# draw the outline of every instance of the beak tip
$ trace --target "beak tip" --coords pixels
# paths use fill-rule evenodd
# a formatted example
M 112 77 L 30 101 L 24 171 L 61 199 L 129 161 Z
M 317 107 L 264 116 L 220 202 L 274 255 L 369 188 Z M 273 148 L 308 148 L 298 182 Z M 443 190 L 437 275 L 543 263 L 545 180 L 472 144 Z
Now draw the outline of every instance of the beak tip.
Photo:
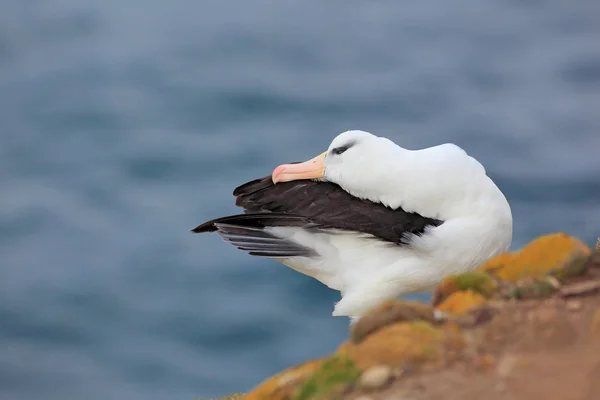
M 323 178 L 325 169 L 324 161 L 326 153 L 325 152 L 310 160 L 301 163 L 285 164 L 280 165 L 274 169 L 271 175 L 271 179 L 274 184 L 304 179 L 316 179 Z
M 278 179 L 281 174 L 285 169 L 285 165 L 280 165 L 274 169 L 271 175 L 272 180 L 274 184 L 278 183 L 279 181 Z

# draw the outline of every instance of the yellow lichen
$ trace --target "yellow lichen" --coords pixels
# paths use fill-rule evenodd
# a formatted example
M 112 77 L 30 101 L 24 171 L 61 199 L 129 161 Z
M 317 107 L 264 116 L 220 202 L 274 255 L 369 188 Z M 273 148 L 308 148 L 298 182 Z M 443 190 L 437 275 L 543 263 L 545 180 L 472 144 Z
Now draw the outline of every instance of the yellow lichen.
M 467 290 L 465 291 L 460 291 L 452 293 L 452 294 L 436 307 L 436 310 L 443 312 L 448 312 L 455 315 L 464 315 L 472 308 L 484 303 L 487 300 L 482 295 L 471 290 Z
M 525 278 L 540 278 L 554 271 L 558 271 L 579 260 L 590 255 L 591 251 L 588 246 L 576 238 L 567 235 L 563 233 L 557 233 L 539 237 L 517 252 L 502 254 L 490 260 L 478 270 L 486 272 L 506 281 L 515 282 Z

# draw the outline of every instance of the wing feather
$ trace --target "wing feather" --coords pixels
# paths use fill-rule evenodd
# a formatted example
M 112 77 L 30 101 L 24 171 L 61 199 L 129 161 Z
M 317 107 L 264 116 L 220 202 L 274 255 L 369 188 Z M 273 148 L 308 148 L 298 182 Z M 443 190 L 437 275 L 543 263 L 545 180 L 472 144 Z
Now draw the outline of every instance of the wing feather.
M 427 227 L 440 225 L 444 222 L 438 219 L 425 217 L 415 213 L 409 213 L 400 208 L 394 210 L 381 204 L 357 198 L 344 191 L 340 186 L 330 182 L 320 182 L 309 180 L 296 181 L 273 184 L 270 175 L 241 185 L 232 192 L 236 198 L 236 205 L 242 207 L 247 214 L 270 212 L 300 216 L 319 226 L 337 229 L 358 231 L 368 233 L 378 238 L 398 244 L 406 244 L 409 234 L 422 235 Z
M 270 213 L 259 213 L 257 214 L 242 214 L 218 218 L 207 222 L 193 229 L 193 233 L 212 232 L 217 232 L 224 240 L 245 251 L 252 255 L 258 256 L 279 258 L 294 257 L 309 257 L 317 255 L 313 249 L 301 245 L 289 239 L 278 237 L 266 230 L 272 227 L 295 227 L 305 229 L 313 229 L 315 225 L 302 217 L 284 214 Z

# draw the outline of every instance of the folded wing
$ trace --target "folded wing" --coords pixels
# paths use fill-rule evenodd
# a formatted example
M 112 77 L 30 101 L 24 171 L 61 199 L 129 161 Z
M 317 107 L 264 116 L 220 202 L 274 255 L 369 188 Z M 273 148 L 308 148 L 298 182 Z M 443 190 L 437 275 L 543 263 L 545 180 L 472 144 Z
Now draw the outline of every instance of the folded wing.
M 310 257 L 315 255 L 315 250 L 292 240 L 294 235 L 283 237 L 275 234 L 278 227 L 286 227 L 307 231 L 320 232 L 351 231 L 370 235 L 374 238 L 398 245 L 406 244 L 411 235 L 422 235 L 427 227 L 439 226 L 443 221 L 425 217 L 399 209 L 394 210 L 383 205 L 354 197 L 335 184 L 328 182 L 320 182 L 307 180 L 286 182 L 273 184 L 270 175 L 247 183 L 236 188 L 233 193 L 236 198 L 236 205 L 244 208 L 245 214 L 234 215 L 215 219 L 204 223 L 193 229 L 193 233 L 216 232 L 228 242 L 252 255 L 277 258 L 284 258 L 301 256 Z

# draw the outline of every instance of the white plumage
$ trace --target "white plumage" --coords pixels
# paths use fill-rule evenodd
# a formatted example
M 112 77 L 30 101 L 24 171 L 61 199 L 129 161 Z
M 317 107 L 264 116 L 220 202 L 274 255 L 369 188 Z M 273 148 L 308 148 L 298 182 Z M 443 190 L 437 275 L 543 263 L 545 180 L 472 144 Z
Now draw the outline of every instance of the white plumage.
M 233 244 L 253 254 L 272 258 L 341 292 L 342 298 L 335 306 L 333 315 L 358 318 L 384 301 L 406 294 L 430 291 L 447 275 L 473 270 L 490 258 L 509 249 L 512 237 L 512 217 L 510 207 L 504 195 L 489 177 L 481 164 L 456 145 L 446 144 L 419 150 L 404 149 L 391 141 L 362 131 L 347 131 L 337 136 L 324 153 L 304 163 L 283 165 L 276 168 L 270 176 L 275 185 L 263 179 L 260 187 L 245 191 L 239 189 L 256 185 L 257 180 L 238 188 L 239 204 L 246 208 L 246 214 L 221 218 L 200 225 L 193 232 L 216 231 Z M 337 198 L 335 184 L 352 196 Z M 306 199 L 299 199 L 299 193 L 305 193 Z

